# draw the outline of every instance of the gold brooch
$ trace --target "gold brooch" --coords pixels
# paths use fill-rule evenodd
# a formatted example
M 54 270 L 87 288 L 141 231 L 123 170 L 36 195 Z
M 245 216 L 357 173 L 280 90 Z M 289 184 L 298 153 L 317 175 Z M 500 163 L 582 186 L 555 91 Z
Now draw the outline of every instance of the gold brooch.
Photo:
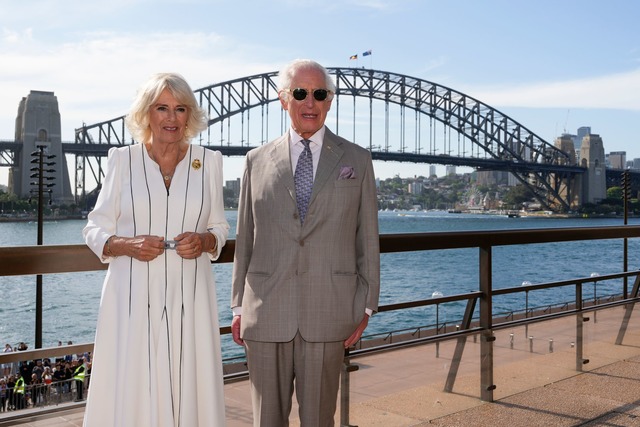
M 199 159 L 194 159 L 192 163 L 192 169 L 193 167 L 196 171 L 197 170 L 201 167 L 201 163 Z

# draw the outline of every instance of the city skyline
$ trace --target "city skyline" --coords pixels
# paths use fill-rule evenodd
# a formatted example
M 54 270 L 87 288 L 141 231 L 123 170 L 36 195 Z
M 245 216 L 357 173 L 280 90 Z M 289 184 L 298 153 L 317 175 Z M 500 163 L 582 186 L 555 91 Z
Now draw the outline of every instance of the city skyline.
M 81 2 L 73 0 L 62 3 L 49 0 L 19 3 L 2 0 L 0 48 L 0 94 L 0 139 L 12 141 L 18 104 L 32 90 L 53 91 L 58 99 L 62 121 L 62 141 L 72 141 L 75 127 L 108 120 L 125 114 L 139 84 L 155 71 L 178 71 L 186 77 L 194 89 L 222 81 L 277 70 L 293 58 L 310 57 L 329 67 L 365 67 L 413 76 L 453 88 L 498 109 L 551 143 L 564 132 L 573 133 L 584 125 L 602 137 L 606 152 L 626 151 L 628 160 L 640 157 L 640 146 L 634 124 L 640 119 L 640 36 L 635 21 L 640 9 L 634 2 L 616 2 L 615 6 L 596 1 L 544 1 L 525 3 L 504 0 L 445 2 L 410 0 L 351 0 L 335 2 L 276 0 L 267 5 L 260 1 L 235 2 L 196 0 L 182 2 L 114 1 Z M 428 175 L 428 165 L 376 162 L 376 174 L 383 179 L 394 176 Z M 240 177 L 243 158 L 225 158 L 225 181 Z M 0 184 L 7 184 L 7 168 L 0 168 Z

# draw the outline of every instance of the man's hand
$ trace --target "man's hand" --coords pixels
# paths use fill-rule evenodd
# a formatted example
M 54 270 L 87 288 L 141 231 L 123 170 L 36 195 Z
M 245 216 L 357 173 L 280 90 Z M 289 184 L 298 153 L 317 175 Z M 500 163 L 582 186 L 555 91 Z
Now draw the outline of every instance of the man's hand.
M 344 345 L 345 349 L 350 347 L 354 345 L 359 340 L 367 326 L 368 325 L 369 315 L 365 314 L 362 320 L 356 329 L 348 339 L 344 341 Z
M 232 320 L 231 329 L 234 342 L 238 344 L 239 345 L 244 346 L 244 342 L 240 336 L 241 322 L 241 316 L 234 316 Z

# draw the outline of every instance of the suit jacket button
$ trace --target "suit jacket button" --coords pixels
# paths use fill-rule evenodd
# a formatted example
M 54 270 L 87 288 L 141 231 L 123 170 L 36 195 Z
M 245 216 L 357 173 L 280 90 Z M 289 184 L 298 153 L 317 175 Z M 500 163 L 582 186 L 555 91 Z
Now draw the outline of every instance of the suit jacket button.
M 297 220 L 298 218 L 299 220 L 299 217 L 297 213 L 294 213 L 293 218 Z
M 301 240 L 299 243 L 299 245 L 303 247 L 305 243 L 304 244 L 304 240 Z

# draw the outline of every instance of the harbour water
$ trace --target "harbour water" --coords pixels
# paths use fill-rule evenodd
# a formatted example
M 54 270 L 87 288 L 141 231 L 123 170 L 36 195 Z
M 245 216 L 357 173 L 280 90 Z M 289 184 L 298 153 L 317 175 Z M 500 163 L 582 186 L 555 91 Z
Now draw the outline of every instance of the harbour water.
M 495 289 L 518 286 L 525 281 L 537 283 L 589 276 L 593 273 L 606 274 L 622 271 L 622 240 L 588 242 L 574 242 L 498 247 L 493 250 L 493 285 Z M 447 296 L 478 290 L 478 249 L 460 249 L 452 250 L 381 254 L 381 305 L 431 298 L 435 291 Z M 45 275 L 43 279 L 43 346 L 56 346 L 58 341 L 80 343 L 93 342 L 104 271 Z M 622 225 L 622 219 L 565 219 L 522 217 L 516 218 L 494 215 L 453 214 L 445 212 L 381 212 L 379 217 L 381 234 L 545 228 L 584 227 Z M 33 349 L 35 320 L 35 276 L 30 276 L 0 277 L 0 341 L 15 346 L 23 340 Z M 383 313 L 373 317 L 366 332 L 370 334 L 436 324 L 436 315 L 439 323 L 459 321 L 464 309 L 461 303 L 449 303 L 436 309 L 432 307 Z M 81 231 L 86 221 L 82 220 L 44 222 L 44 244 L 83 244 Z M 28 222 L 0 223 L 0 246 L 36 245 L 37 224 Z M 229 325 L 231 318 L 229 303 L 231 264 L 213 265 L 216 278 L 221 325 Z M 528 308 L 575 300 L 572 287 L 552 291 L 536 291 L 529 295 Z M 621 281 L 602 282 L 584 290 L 584 298 L 621 293 Z M 494 313 L 525 310 L 525 300 L 523 295 L 494 300 Z M 629 269 L 640 268 L 640 240 L 632 238 L 629 242 Z M 222 337 L 224 358 L 240 355 L 242 351 L 227 337 Z M 235 237 L 236 211 L 227 211 L 227 217 L 231 226 L 230 239 Z M 628 223 L 640 225 L 640 219 L 634 218 Z

